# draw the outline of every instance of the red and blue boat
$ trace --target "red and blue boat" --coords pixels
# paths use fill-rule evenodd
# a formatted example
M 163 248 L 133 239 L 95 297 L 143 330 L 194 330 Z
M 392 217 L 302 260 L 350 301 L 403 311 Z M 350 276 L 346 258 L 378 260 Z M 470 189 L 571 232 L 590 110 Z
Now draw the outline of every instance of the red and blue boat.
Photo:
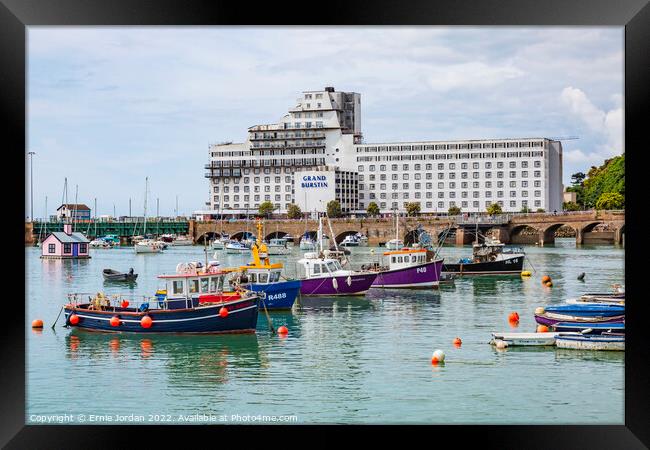
M 428 260 L 427 255 L 427 250 L 422 248 L 404 248 L 397 250 L 384 252 L 383 255 L 385 264 L 376 266 L 377 276 L 371 287 L 382 288 L 434 288 L 438 287 L 441 276 L 443 264 L 443 259 Z
M 269 310 L 284 310 L 291 309 L 300 291 L 301 281 L 285 279 L 282 275 L 283 264 L 279 263 L 271 264 L 267 245 L 260 240 L 262 234 L 262 224 L 258 221 L 258 239 L 251 247 L 253 261 L 247 265 L 238 267 L 234 283 L 261 294 L 261 307 L 265 307 Z
M 202 270 L 195 264 L 177 266 L 177 274 L 158 276 L 166 283 L 166 289 L 158 291 L 156 296 L 143 298 L 139 302 L 131 296 L 119 295 L 107 296 L 101 293 L 93 295 L 83 294 L 68 294 L 69 302 L 63 307 L 66 326 L 90 331 L 151 334 L 160 333 L 254 333 L 257 325 L 259 293 L 242 289 L 232 292 L 223 292 L 224 279 L 227 273 L 218 269 Z

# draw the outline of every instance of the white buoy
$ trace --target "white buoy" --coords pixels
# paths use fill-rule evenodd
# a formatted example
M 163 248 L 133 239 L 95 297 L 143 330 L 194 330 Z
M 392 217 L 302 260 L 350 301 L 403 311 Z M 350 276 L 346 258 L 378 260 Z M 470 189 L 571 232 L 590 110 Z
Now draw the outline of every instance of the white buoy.
M 332 283 L 335 290 L 338 290 L 338 283 L 336 279 L 337 278 L 332 278 Z
M 438 349 L 433 352 L 432 359 L 432 363 L 440 363 L 444 362 L 445 356 L 444 352 L 442 350 Z

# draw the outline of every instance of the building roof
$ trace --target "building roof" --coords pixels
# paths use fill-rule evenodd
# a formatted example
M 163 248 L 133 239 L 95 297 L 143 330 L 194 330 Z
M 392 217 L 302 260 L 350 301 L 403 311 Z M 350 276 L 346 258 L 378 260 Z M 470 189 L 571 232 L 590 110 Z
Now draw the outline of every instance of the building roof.
M 83 204 L 62 204 L 58 209 L 57 207 L 57 211 L 65 207 L 66 208 L 70 210 L 86 210 L 90 211 L 90 209 L 87 205 Z
M 73 232 L 70 236 L 64 232 L 53 232 L 52 235 L 58 240 L 62 243 L 88 243 L 90 242 L 82 233 L 78 232 Z

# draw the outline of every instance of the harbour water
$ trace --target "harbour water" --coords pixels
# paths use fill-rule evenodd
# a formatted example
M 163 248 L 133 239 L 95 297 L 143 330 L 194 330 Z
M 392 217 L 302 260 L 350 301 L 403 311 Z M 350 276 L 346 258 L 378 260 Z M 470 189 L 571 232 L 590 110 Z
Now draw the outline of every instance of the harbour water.
M 609 291 L 612 284 L 624 282 L 624 249 L 616 246 L 575 246 L 575 239 L 557 239 L 555 245 L 525 248 L 529 260 L 524 269 L 535 270 L 530 280 L 516 276 L 461 278 L 437 291 L 371 290 L 365 298 L 302 298 L 291 312 L 270 312 L 274 327 L 288 326 L 287 338 L 270 334 L 265 314 L 260 313 L 256 335 L 194 336 L 148 336 L 90 333 L 65 329 L 61 318 L 54 332 L 50 328 L 69 292 L 96 292 L 152 295 L 160 285 L 157 274 L 172 273 L 179 262 L 205 261 L 203 246 L 172 247 L 160 254 L 135 254 L 131 247 L 91 251 L 92 259 L 75 261 L 41 260 L 39 248 L 26 247 L 26 391 L 26 423 L 41 423 L 48 416 L 69 414 L 71 423 L 204 423 L 257 423 L 259 415 L 288 417 L 294 423 L 541 424 L 624 424 L 624 352 L 581 351 L 538 347 L 497 349 L 488 344 L 492 331 L 535 331 L 533 312 L 537 306 L 557 304 L 588 291 Z M 135 286 L 104 283 L 101 273 L 105 267 L 127 272 L 132 266 L 139 275 Z M 352 248 L 353 267 L 372 261 L 383 249 Z M 471 254 L 470 247 L 443 247 L 441 255 L 450 262 Z M 225 266 L 246 263 L 251 255 L 229 255 L 220 250 L 218 260 Z M 291 255 L 272 258 L 286 263 L 288 274 L 295 272 L 295 261 L 302 255 L 296 245 Z M 444 365 L 431 366 L 431 354 L 441 348 L 447 356 Z M 507 320 L 511 311 L 519 312 L 519 326 L 513 330 Z M 30 322 L 37 317 L 46 322 L 43 331 L 31 330 Z M 541 275 L 552 276 L 554 287 L 545 289 L 540 282 Z M 458 336 L 463 345 L 456 349 L 451 342 Z M 587 273 L 584 282 L 576 280 L 581 271 Z

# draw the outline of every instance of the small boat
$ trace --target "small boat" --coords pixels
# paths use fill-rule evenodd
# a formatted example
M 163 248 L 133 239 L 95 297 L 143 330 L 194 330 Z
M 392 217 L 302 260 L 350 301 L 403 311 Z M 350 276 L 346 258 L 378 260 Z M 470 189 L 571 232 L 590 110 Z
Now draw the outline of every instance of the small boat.
M 359 243 L 359 246 L 366 247 L 368 246 L 368 237 L 358 232 L 356 236 Z
M 501 341 L 503 342 L 505 346 L 551 346 L 555 345 L 556 337 L 559 333 L 550 332 L 532 333 L 522 333 L 502 332 L 500 333 L 492 333 L 492 338 L 489 344 L 496 345 Z M 575 333 L 566 333 L 564 334 L 580 335 L 582 334 L 577 332 Z
M 158 253 L 162 252 L 163 248 L 160 244 L 153 240 L 149 239 L 143 239 L 135 243 L 134 248 L 135 253 L 137 254 L 154 253 Z
M 386 250 L 399 250 L 403 248 L 404 244 L 402 240 L 396 239 L 392 239 L 385 243 Z
M 113 247 L 118 246 L 120 246 L 120 238 L 118 235 L 112 234 L 108 234 L 104 236 L 99 238 L 100 239 L 108 243 Z
M 347 235 L 339 245 L 339 246 L 344 247 L 356 247 L 360 246 L 360 239 L 355 235 Z
M 175 238 L 174 238 L 170 244 L 170 245 L 175 246 L 188 246 L 193 245 L 193 243 L 192 239 L 191 239 L 186 236 L 179 236 Z
M 159 290 L 154 297 L 145 297 L 139 302 L 131 295 L 115 295 L 110 298 L 99 292 L 94 297 L 79 293 L 67 295 L 69 300 L 64 307 L 65 326 L 94 331 L 111 332 L 127 332 L 147 334 L 164 333 L 207 333 L 211 334 L 226 333 L 254 333 L 257 325 L 259 294 L 243 289 L 236 292 L 226 293 L 222 290 L 226 273 L 213 268 L 210 272 L 198 270 L 197 265 L 182 265 L 182 272 L 170 275 L 159 275 L 166 282 L 166 289 Z
M 251 251 L 249 250 L 251 249 L 244 244 L 240 242 L 236 241 L 231 241 L 225 245 L 226 252 L 230 254 L 238 254 L 247 252 Z
M 295 239 L 294 236 L 290 235 L 291 234 L 287 234 L 282 237 L 286 240 L 288 246 L 294 246 L 295 242 L 294 243 Z
M 212 249 L 219 250 L 223 250 L 228 243 L 231 242 L 229 235 L 222 233 L 220 237 L 212 241 L 212 246 L 211 244 Z
M 581 322 L 559 322 L 552 325 L 551 326 L 552 331 L 563 332 L 581 332 L 585 334 L 601 334 L 605 332 L 610 333 L 625 333 L 625 323 L 623 319 L 622 321 L 612 322 L 589 323 Z
M 302 283 L 300 290 L 301 294 L 305 296 L 337 296 L 364 295 L 370 288 L 377 276 L 377 272 L 345 270 L 337 259 L 327 258 L 322 254 L 323 245 L 322 218 L 319 217 L 318 241 L 321 251 L 320 255 L 314 252 L 305 253 L 303 258 L 297 262 Z
M 456 276 L 453 274 L 442 272 L 440 276 L 439 284 L 454 284 L 454 281 Z
M 484 242 L 480 244 L 477 243 L 473 244 L 473 258 L 461 258 L 457 264 L 449 264 L 445 263 L 443 267 L 443 272 L 457 274 L 462 276 L 471 275 L 492 275 L 513 274 L 520 275 L 523 268 L 525 254 L 522 248 L 514 247 L 507 247 L 497 239 L 486 238 Z
M 291 253 L 291 249 L 287 246 L 287 240 L 284 238 L 271 238 L 268 244 L 265 244 L 269 255 L 285 255 Z M 259 245 L 258 243 L 253 245 Z
M 235 271 L 231 282 L 236 286 L 240 285 L 255 292 L 261 292 L 261 305 L 269 310 L 291 309 L 299 293 L 301 284 L 300 280 L 281 279 L 283 266 L 280 262 L 272 264 L 269 257 L 268 246 L 258 240 L 251 248 L 253 261 L 245 266 L 241 266 Z M 262 224 L 258 221 L 258 236 L 262 235 Z
M 94 239 L 96 240 L 92 240 L 89 244 L 91 248 L 100 249 L 108 249 L 113 248 L 111 244 L 102 239 Z
M 555 305 L 537 308 L 535 311 L 536 314 L 547 314 L 562 315 L 580 317 L 594 317 L 603 318 L 607 317 L 620 316 L 625 314 L 625 305 L 601 303 L 603 304 L 573 304 Z
M 625 335 L 612 334 L 588 335 L 561 333 L 557 333 L 555 345 L 559 348 L 569 349 L 588 350 L 617 351 L 625 351 Z
M 106 281 L 127 281 L 132 282 L 137 280 L 138 274 L 135 274 L 133 268 L 131 268 L 128 273 L 122 273 L 118 271 L 111 269 L 103 269 L 103 276 Z
M 162 250 L 163 250 L 167 249 L 170 244 L 164 241 L 160 240 L 154 240 L 154 242 L 160 246 Z
M 388 251 L 383 253 L 384 264 L 373 268 L 378 274 L 371 287 L 380 288 L 426 288 L 437 287 L 439 283 L 444 259 L 427 260 L 427 249 L 411 248 L 404 247 L 400 250 Z
M 604 317 L 592 316 L 588 317 L 582 316 L 576 316 L 548 313 L 534 314 L 535 321 L 540 324 L 548 326 L 552 326 L 561 322 L 571 322 L 589 325 L 589 324 L 610 323 L 614 323 L 624 321 L 626 315 Z
M 315 240 L 313 240 L 306 232 L 301 239 L 299 245 L 300 250 L 315 250 L 317 245 Z

